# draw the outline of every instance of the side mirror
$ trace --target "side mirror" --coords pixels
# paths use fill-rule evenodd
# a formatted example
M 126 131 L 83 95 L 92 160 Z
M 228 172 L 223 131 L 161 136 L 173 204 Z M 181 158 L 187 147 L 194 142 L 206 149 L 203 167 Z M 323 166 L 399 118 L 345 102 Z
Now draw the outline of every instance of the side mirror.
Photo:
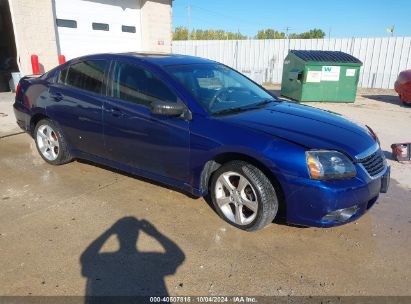
M 169 102 L 157 100 L 157 101 L 152 102 L 151 107 L 151 111 L 153 114 L 167 116 L 171 116 L 176 117 L 181 116 L 187 112 L 188 111 L 186 107 L 183 103 L 177 102 Z

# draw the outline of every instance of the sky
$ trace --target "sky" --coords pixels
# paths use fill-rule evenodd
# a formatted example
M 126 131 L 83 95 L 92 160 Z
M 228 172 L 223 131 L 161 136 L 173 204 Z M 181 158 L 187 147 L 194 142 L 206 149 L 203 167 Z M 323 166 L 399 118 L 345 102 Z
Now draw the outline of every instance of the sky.
M 259 29 L 272 28 L 281 32 L 285 32 L 288 26 L 290 33 L 298 33 L 307 31 L 313 28 L 319 28 L 332 38 L 359 37 L 385 37 L 390 35 L 386 30 L 395 25 L 394 36 L 411 36 L 411 0 L 330 0 L 326 1 L 322 0 L 274 0 L 270 1 L 264 0 L 173 0 L 173 28 L 180 26 L 188 26 L 188 6 L 191 7 L 190 29 L 221 29 L 233 32 L 239 31 L 244 35 L 254 37 Z

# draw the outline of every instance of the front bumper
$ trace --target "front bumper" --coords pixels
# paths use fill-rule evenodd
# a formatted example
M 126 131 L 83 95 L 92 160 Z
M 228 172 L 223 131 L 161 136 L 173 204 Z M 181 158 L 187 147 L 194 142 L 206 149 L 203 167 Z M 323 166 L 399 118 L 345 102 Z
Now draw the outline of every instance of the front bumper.
M 370 209 L 377 200 L 380 192 L 384 192 L 384 187 L 389 183 L 390 167 L 387 166 L 382 177 L 367 180 L 362 177 L 356 177 L 349 180 L 327 181 L 319 181 L 310 179 L 296 178 L 289 178 L 281 183 L 284 189 L 286 204 L 286 221 L 291 224 L 318 227 L 330 227 L 344 224 L 355 220 L 360 217 Z M 346 209 L 355 210 L 350 217 L 342 219 L 334 220 L 326 215 L 342 209 Z

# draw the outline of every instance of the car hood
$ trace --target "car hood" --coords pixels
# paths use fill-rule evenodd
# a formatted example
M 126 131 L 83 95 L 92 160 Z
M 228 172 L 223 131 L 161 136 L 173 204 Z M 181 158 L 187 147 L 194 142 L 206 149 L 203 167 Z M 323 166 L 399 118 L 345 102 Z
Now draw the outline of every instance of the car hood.
M 277 102 L 260 109 L 241 112 L 237 114 L 222 117 L 227 122 L 249 128 L 291 141 L 311 149 L 325 149 L 342 151 L 353 157 L 363 152 L 375 144 L 374 140 L 365 128 L 348 120 L 337 114 L 307 106 L 289 102 Z

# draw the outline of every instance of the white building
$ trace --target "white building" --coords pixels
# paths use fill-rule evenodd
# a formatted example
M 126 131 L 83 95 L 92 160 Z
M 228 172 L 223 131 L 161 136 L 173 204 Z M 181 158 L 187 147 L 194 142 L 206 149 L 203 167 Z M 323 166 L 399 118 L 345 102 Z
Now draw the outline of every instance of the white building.
M 0 72 L 7 79 L 5 70 L 12 71 L 19 70 L 23 75 L 32 73 L 31 62 L 31 55 L 38 54 L 41 70 L 46 71 L 58 65 L 58 55 L 64 55 L 67 60 L 81 55 L 105 52 L 145 51 L 160 52 L 171 52 L 172 26 L 172 0 L 0 0 Z M 2 65 L 7 58 L 11 58 L 11 66 Z M 0 73 L 0 82 L 2 78 Z

